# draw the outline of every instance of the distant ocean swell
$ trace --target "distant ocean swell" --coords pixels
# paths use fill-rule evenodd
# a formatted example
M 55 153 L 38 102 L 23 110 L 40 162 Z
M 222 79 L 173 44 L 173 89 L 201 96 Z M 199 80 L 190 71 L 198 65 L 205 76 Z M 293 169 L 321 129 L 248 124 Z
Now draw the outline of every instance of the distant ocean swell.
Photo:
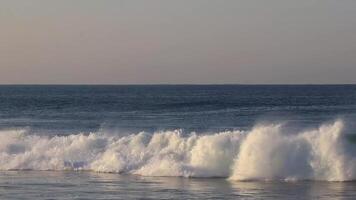
M 279 124 L 257 125 L 249 131 L 234 131 L 222 132 L 210 135 L 197 135 L 193 133 L 185 137 L 179 130 L 153 133 L 140 133 L 122 137 L 109 135 L 102 133 L 94 133 L 87 135 L 82 134 L 51 137 L 26 134 L 25 130 L 16 130 L 0 131 L 0 170 L 87 170 L 99 172 L 134 174 L 145 176 L 171 176 L 194 177 L 222 177 L 240 181 L 251 180 L 282 180 L 289 181 L 304 180 L 345 181 L 356 180 L 356 146 L 345 137 L 343 130 L 344 124 L 342 120 L 338 120 L 332 123 L 322 125 L 317 129 L 304 131 L 297 134 L 288 134 L 284 133 L 283 125 Z

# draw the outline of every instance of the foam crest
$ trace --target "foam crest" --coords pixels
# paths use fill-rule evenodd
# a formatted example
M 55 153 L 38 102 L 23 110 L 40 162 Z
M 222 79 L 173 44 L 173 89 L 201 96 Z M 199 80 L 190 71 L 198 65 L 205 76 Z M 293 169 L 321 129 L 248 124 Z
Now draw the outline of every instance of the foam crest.
M 229 131 L 206 135 L 198 135 L 194 133 L 184 137 L 180 130 L 160 132 L 151 134 L 143 132 L 122 137 L 97 133 L 50 137 L 26 134 L 26 130 L 16 130 L 0 131 L 0 170 L 87 170 L 101 172 L 136 174 L 144 176 L 172 176 L 195 177 L 223 177 L 238 181 L 255 180 L 314 180 L 337 181 L 355 180 L 356 162 L 355 146 L 347 140 L 343 132 L 344 123 L 339 120 L 333 123 L 321 125 L 318 129 L 309 130 L 293 134 L 287 133 L 281 124 L 257 125 L 249 131 Z
M 342 121 L 337 121 L 332 124 L 322 125 L 319 129 L 307 131 L 297 134 L 283 134 L 280 125 L 271 125 L 255 128 L 251 131 L 243 142 L 234 164 L 232 176 L 229 179 L 236 180 L 314 180 L 337 181 L 355 180 L 355 157 L 354 152 L 355 147 L 347 141 L 342 132 L 344 126 Z

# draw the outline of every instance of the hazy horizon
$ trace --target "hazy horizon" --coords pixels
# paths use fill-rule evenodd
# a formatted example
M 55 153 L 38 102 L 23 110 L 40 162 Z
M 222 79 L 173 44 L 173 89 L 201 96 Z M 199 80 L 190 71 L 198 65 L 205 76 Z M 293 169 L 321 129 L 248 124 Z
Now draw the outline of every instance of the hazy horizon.
M 170 84 L 239 84 L 243 85 L 276 84 L 356 84 L 356 1 L 309 0 L 295 1 L 276 0 L 266 1 L 237 1 L 233 0 L 217 1 L 204 0 L 190 1 L 186 0 L 174 1 L 159 0 L 147 1 L 84 0 L 72 1 L 67 0 L 57 1 L 35 0 L 22 1 L 16 0 L 5 0 L 0 2 L 0 84 L 10 85 L 15 84 L 115 85 Z

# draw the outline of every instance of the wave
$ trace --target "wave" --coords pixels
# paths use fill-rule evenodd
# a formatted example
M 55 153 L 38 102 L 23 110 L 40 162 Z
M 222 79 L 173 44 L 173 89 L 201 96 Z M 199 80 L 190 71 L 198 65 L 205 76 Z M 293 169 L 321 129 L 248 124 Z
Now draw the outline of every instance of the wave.
M 223 177 L 232 180 L 244 181 L 249 180 L 284 180 L 289 181 L 302 180 L 343 181 L 356 180 L 356 152 L 355 146 L 344 134 L 344 124 L 342 120 L 338 120 L 332 123 L 324 124 L 313 130 L 308 130 L 293 134 L 287 133 L 282 124 L 273 124 L 257 125 L 249 131 L 229 131 L 206 135 L 199 135 L 192 133 L 185 137 L 180 130 L 159 132 L 151 134 L 143 132 L 126 136 L 115 136 L 102 133 L 80 134 L 65 136 L 58 136 L 52 137 L 27 134 L 25 130 L 16 130 L 0 131 L 0 170 L 87 170 L 99 172 L 134 174 L 145 176 L 171 176 L 194 177 Z

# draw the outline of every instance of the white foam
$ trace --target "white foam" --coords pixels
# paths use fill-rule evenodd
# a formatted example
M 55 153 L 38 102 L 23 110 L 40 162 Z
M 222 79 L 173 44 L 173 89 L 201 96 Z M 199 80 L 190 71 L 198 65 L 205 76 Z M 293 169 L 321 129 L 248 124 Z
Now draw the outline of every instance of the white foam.
M 342 136 L 343 122 L 339 120 L 331 124 L 322 125 L 319 129 L 308 131 L 293 135 L 287 135 L 282 133 L 280 125 L 271 125 L 254 128 L 248 135 L 242 144 L 234 165 L 232 175 L 229 179 L 236 180 L 314 180 L 337 181 L 355 180 L 355 163 L 354 147 L 345 140 Z
M 256 126 L 250 131 L 230 131 L 207 135 L 197 135 L 193 133 L 184 137 L 180 130 L 160 132 L 152 134 L 142 132 L 122 137 L 97 133 L 50 137 L 48 136 L 29 135 L 23 130 L 0 131 L 0 170 L 88 170 L 100 172 L 109 172 L 135 174 L 146 176 L 172 176 L 195 177 L 225 177 L 231 180 L 284 180 L 288 181 L 303 180 L 314 180 L 337 181 L 355 180 L 356 160 L 355 147 L 346 141 L 343 136 L 343 122 L 339 120 L 334 123 L 322 125 L 318 129 L 306 131 L 296 134 L 288 134 L 284 133 L 280 124 L 273 124 Z

